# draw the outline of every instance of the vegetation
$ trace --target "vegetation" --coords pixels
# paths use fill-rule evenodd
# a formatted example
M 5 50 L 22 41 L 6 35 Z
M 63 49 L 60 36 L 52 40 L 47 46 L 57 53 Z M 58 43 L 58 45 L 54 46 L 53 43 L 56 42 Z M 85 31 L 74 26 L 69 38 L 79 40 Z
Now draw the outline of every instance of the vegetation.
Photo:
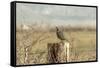
M 50 63 L 47 60 L 47 54 L 48 56 L 47 52 L 48 54 L 47 45 L 49 43 L 56 43 L 61 41 L 57 38 L 56 33 L 54 28 L 48 29 L 46 31 L 41 29 L 42 28 L 38 28 L 42 30 L 39 31 L 35 29 L 23 30 L 25 29 L 18 29 L 17 27 L 16 38 L 16 44 L 17 50 L 16 48 L 17 56 L 17 65 L 36 64 L 45 64 Z M 91 29 L 89 28 L 77 28 L 79 29 L 72 28 L 68 28 L 64 27 L 63 30 L 64 28 L 64 34 L 65 38 L 69 41 L 70 45 L 70 62 L 86 61 L 91 61 L 96 60 L 96 30 L 92 28 Z

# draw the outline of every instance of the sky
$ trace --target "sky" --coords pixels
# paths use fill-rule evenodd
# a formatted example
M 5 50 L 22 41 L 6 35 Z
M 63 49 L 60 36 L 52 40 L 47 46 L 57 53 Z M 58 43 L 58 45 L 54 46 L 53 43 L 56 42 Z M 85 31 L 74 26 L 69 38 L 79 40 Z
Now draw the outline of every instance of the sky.
M 68 24 L 74 25 L 78 25 L 76 24 L 83 25 L 95 25 L 96 23 L 96 8 L 92 7 L 83 7 L 77 6 L 79 7 L 73 6 L 69 6 L 53 5 L 37 4 L 20 3 L 19 3 L 17 3 L 17 7 L 16 10 L 17 8 L 16 14 L 17 12 L 17 16 L 16 18 L 17 24 L 28 24 L 41 23 L 45 23 L 55 25 L 70 25 Z

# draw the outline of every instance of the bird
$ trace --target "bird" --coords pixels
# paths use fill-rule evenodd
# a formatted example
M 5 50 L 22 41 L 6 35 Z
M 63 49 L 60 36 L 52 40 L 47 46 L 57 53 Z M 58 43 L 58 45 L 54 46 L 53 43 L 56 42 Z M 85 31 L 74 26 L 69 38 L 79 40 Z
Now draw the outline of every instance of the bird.
M 56 34 L 58 39 L 62 40 L 66 40 L 64 36 L 62 29 L 61 31 L 57 26 L 56 29 Z

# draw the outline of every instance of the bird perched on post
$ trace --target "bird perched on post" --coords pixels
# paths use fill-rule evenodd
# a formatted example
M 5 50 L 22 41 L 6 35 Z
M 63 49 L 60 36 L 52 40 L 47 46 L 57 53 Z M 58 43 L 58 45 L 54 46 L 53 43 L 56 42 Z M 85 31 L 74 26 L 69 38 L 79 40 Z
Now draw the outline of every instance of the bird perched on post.
M 69 51 L 70 47 L 69 45 L 70 45 L 68 41 L 68 40 L 65 39 L 62 29 L 61 31 L 57 26 L 56 28 L 56 32 L 58 39 L 60 39 L 63 46 L 64 44 L 64 52 L 66 55 L 65 60 L 66 58 L 66 62 L 69 62 L 69 55 L 70 51 L 69 53 L 70 49 Z
M 56 28 L 56 32 L 58 39 L 62 40 L 66 40 L 63 34 L 63 31 L 61 30 L 57 27 Z

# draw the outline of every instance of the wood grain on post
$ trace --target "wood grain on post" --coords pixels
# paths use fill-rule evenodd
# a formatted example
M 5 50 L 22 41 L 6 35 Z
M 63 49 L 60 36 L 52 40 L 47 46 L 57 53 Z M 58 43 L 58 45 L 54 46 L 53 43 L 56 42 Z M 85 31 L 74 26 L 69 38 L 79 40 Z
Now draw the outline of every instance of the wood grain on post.
M 66 48 L 68 47 L 64 45 L 66 44 L 59 42 L 61 43 L 48 43 L 48 62 L 51 63 L 63 63 L 67 62 L 68 58 L 67 60 L 67 56 L 69 58 L 68 56 L 70 55 L 67 53 L 69 52 L 68 49 Z M 67 51 L 66 53 L 67 50 L 68 52 Z

